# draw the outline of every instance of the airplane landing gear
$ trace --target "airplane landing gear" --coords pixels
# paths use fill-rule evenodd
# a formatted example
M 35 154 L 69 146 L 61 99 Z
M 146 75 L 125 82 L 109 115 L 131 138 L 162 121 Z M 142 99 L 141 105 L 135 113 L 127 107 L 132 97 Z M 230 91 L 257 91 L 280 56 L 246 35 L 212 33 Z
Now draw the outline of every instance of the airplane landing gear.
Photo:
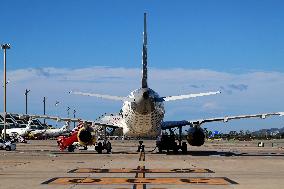
M 111 148 L 111 143 L 108 141 L 104 141 L 102 142 L 98 142 L 95 147 L 95 150 L 100 154 L 102 154 L 102 151 L 105 150 L 108 152 L 106 153 L 111 153 L 112 147 Z
M 187 143 L 185 142 L 183 142 L 181 146 L 182 153 L 185 154 L 187 153 Z
M 111 153 L 112 147 L 111 148 L 111 143 L 108 141 L 107 140 L 106 146 L 106 150 L 108 154 Z

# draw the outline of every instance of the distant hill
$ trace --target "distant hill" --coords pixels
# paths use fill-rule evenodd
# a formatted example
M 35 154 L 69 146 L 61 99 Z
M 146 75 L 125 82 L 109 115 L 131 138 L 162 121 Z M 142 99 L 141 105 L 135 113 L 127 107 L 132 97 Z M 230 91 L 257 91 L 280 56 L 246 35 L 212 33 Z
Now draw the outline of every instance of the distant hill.
M 256 131 L 252 132 L 252 135 L 273 135 L 271 136 L 276 135 L 280 133 L 284 133 L 284 127 L 282 128 L 277 128 L 263 129 Z

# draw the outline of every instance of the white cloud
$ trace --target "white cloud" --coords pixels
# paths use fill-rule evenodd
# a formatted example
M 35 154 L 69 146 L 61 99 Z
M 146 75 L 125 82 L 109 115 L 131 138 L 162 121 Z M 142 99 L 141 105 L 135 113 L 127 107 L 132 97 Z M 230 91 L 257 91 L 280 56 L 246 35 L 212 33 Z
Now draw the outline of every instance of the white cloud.
M 232 115 L 242 113 L 251 113 L 271 111 L 284 111 L 282 97 L 284 93 L 284 73 L 278 72 L 251 72 L 239 74 L 229 73 L 202 69 L 198 70 L 184 69 L 179 68 L 173 69 L 165 69 L 149 68 L 149 85 L 162 96 L 201 92 L 221 90 L 223 89 L 223 93 L 219 95 L 183 101 L 169 102 L 166 105 L 166 120 L 193 119 L 208 117 L 227 115 Z M 31 89 L 29 100 L 30 107 L 28 112 L 35 113 L 42 113 L 42 100 L 43 96 L 47 97 L 48 106 L 47 109 L 50 114 L 66 115 L 66 107 L 69 106 L 76 109 L 79 116 L 90 119 L 94 119 L 99 115 L 105 112 L 117 112 L 121 106 L 121 103 L 95 99 L 91 97 L 85 97 L 69 95 L 67 91 L 74 90 L 124 96 L 128 95 L 130 91 L 140 87 L 141 74 L 141 70 L 137 68 L 92 67 L 75 69 L 63 68 L 55 68 L 50 67 L 37 69 L 35 68 L 12 70 L 8 72 L 8 77 L 11 81 L 8 85 L 8 111 L 19 112 L 24 112 L 24 97 L 23 93 L 26 88 Z M 57 108 L 54 105 L 56 100 L 61 101 L 61 107 Z M 283 123 L 283 119 L 275 122 L 279 126 Z
M 217 110 L 221 108 L 216 104 L 218 103 L 214 102 L 206 102 L 206 103 L 202 105 L 202 109 L 206 110 L 204 111 L 209 110 Z

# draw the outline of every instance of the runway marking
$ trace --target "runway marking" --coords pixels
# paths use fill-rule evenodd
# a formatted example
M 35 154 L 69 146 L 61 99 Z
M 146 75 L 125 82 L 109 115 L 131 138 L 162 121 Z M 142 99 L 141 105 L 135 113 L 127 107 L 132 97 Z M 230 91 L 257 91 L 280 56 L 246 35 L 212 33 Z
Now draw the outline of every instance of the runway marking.
M 89 154 L 99 154 L 95 151 L 79 151 L 75 152 L 59 151 L 51 151 L 51 154 L 56 154 L 54 155 L 59 154 L 70 154 L 74 155 Z M 130 154 L 128 155 L 134 154 L 138 154 L 138 152 L 132 152 L 120 151 L 120 152 L 118 151 L 116 152 L 112 152 L 112 154 Z
M 146 173 L 214 173 L 212 170 L 208 169 L 193 168 L 183 169 L 145 169 L 145 163 L 146 159 L 145 156 L 145 152 L 139 152 L 139 161 L 138 165 L 136 169 L 125 168 L 117 169 L 108 169 L 86 168 L 79 168 L 71 170 L 67 173 L 130 173 L 135 173 L 135 178 L 115 177 L 90 177 L 90 175 L 87 177 L 56 177 L 42 183 L 43 184 L 73 185 L 111 185 L 128 184 L 133 186 L 132 189 L 146 189 L 147 184 L 157 185 L 161 184 L 182 185 L 188 184 L 189 185 L 222 185 L 239 184 L 225 177 L 170 177 L 164 177 L 146 178 Z
M 147 169 L 143 168 L 131 169 L 127 168 L 115 169 L 106 169 L 88 168 L 77 168 L 79 169 L 74 169 L 69 171 L 68 173 L 213 173 L 215 172 L 209 169 L 190 168 L 180 169 Z
M 71 184 L 86 185 L 100 185 L 109 184 L 113 185 L 120 184 L 133 184 L 137 186 L 135 187 L 142 187 L 137 185 L 156 184 L 174 184 L 178 185 L 187 184 L 193 184 L 214 185 L 224 185 L 237 184 L 237 183 L 225 177 L 196 177 L 174 178 L 168 178 L 164 177 L 158 178 L 122 178 L 106 177 L 102 177 L 98 178 L 92 177 L 84 178 L 86 177 L 58 177 L 51 179 L 41 184 L 50 184 L 67 185 Z
M 139 159 L 140 165 L 138 165 L 137 170 L 145 170 L 145 164 L 144 166 L 145 158 L 145 151 L 142 152 L 141 150 Z M 138 184 L 139 183 L 133 185 L 133 189 L 146 189 L 146 183 L 140 183 Z M 137 179 L 144 178 L 145 178 L 145 172 L 136 172 L 135 178 Z M 143 161 L 143 165 L 142 163 Z

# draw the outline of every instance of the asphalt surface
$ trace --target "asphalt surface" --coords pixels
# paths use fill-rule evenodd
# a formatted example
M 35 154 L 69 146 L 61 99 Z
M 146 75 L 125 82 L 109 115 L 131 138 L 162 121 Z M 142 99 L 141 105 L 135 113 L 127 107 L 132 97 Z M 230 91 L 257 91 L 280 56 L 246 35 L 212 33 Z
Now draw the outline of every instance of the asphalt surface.
M 155 141 L 144 141 L 146 148 L 144 153 L 136 153 L 138 141 L 112 141 L 113 149 L 113 154 L 98 154 L 92 150 L 84 151 L 77 150 L 73 153 L 63 152 L 58 152 L 56 140 L 47 140 L 45 141 L 28 141 L 28 144 L 17 144 L 17 150 L 9 152 L 4 151 L 0 151 L 0 189 L 27 188 L 27 189 L 40 188 L 62 188 L 66 189 L 79 188 L 115 188 L 119 189 L 128 188 L 210 188 L 214 189 L 233 188 L 243 188 L 248 189 L 258 188 L 272 189 L 283 188 L 284 184 L 284 140 L 265 141 L 265 147 L 257 147 L 257 141 L 242 142 L 238 141 L 207 141 L 203 147 L 189 147 L 190 151 L 186 154 L 159 154 L 152 150 L 154 149 Z

